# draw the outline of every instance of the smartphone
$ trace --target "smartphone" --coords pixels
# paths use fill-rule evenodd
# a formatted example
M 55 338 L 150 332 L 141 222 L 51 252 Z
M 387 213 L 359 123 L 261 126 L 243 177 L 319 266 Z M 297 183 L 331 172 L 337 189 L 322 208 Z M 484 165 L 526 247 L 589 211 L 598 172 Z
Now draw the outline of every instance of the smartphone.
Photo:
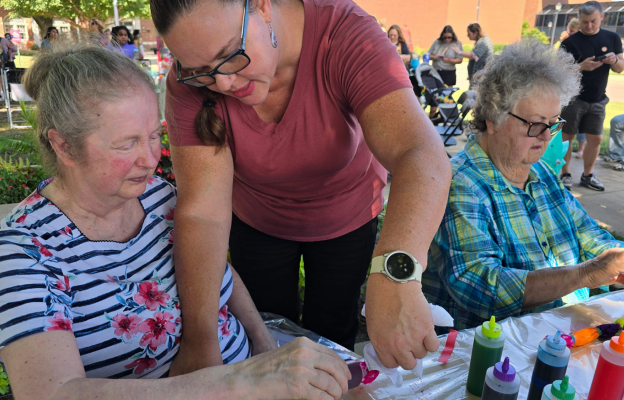
M 601 61 L 603 60 L 608 56 L 604 55 L 600 55 L 602 56 L 598 56 L 592 61 Z

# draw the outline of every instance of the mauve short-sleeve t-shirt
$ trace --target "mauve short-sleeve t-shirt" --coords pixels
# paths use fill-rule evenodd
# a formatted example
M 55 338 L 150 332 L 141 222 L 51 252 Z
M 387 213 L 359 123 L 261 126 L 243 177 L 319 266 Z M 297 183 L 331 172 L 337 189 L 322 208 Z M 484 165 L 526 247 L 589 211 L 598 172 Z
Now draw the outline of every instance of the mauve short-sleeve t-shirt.
M 379 214 L 383 207 L 383 189 L 386 183 L 387 172 L 373 156 L 366 143 L 358 118 L 371 103 L 394 91 L 412 86 L 401 58 L 374 18 L 350 0 L 303 0 L 305 15 L 303 45 L 292 98 L 280 123 L 267 123 L 261 120 L 253 108 L 232 97 L 222 96 L 217 99 L 216 111 L 226 127 L 226 144 L 232 151 L 234 166 L 232 205 L 234 214 L 253 228 L 275 237 L 299 241 L 317 241 L 335 238 L 355 230 Z M 195 131 L 195 117 L 201 110 L 203 100 L 196 88 L 177 83 L 175 68 L 168 75 L 166 107 L 170 143 L 176 146 L 204 145 Z

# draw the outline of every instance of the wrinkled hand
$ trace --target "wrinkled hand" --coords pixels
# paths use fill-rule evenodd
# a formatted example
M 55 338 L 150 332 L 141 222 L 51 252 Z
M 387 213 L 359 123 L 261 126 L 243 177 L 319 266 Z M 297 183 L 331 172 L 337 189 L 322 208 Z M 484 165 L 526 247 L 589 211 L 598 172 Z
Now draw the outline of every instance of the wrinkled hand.
M 584 283 L 583 287 L 596 288 L 605 285 L 610 285 L 616 283 L 624 284 L 624 249 L 620 248 L 613 248 L 603 252 L 601 255 L 585 263 L 581 266 L 580 271 L 582 282 Z
M 346 364 L 334 351 L 313 342 L 306 338 L 297 338 L 286 345 L 277 349 L 235 364 L 237 374 L 243 377 L 261 398 L 272 399 L 298 399 L 325 400 L 338 399 L 347 392 L 347 383 L 351 376 Z
M 581 66 L 581 71 L 592 71 L 598 68 L 604 64 L 603 61 L 592 61 L 595 59 L 595 55 L 591 57 L 587 58 L 580 63 L 579 64 L 580 68 Z
M 366 307 L 366 319 L 369 336 L 378 356 L 380 361 L 388 368 L 394 368 L 400 365 L 403 369 L 410 370 L 416 366 L 417 360 L 425 357 L 428 352 L 436 351 L 440 345 L 434 329 L 433 321 L 429 305 L 422 291 L 420 282 L 411 282 L 403 284 L 392 282 L 380 274 L 372 274 L 368 281 Z
M 606 54 L 606 58 L 602 61 L 604 64 L 608 64 L 611 65 L 616 63 L 617 61 L 617 56 L 612 52 Z
M 184 375 L 207 367 L 221 365 L 223 364 L 220 348 L 218 342 L 211 344 L 205 342 L 205 348 L 200 349 L 185 342 L 184 337 L 183 337 L 180 344 L 180 348 L 173 361 L 170 368 L 169 376 L 172 377 L 180 375 Z M 210 351 L 205 351 L 207 347 Z

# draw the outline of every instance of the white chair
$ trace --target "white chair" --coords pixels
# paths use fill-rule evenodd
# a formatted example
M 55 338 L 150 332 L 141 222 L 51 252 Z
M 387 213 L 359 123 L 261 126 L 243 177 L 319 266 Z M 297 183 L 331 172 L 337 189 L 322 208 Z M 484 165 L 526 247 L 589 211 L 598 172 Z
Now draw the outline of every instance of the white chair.
M 19 76 L 21 71 L 7 69 L 6 68 L 2 70 L 2 78 L 3 86 L 5 89 L 5 103 L 7 111 L 7 116 L 11 129 L 20 128 L 31 128 L 31 127 L 26 120 L 15 120 L 11 114 L 16 111 L 21 112 L 20 100 L 26 103 L 26 109 L 34 109 L 34 100 L 25 92 L 23 85 L 19 81 L 18 74 Z

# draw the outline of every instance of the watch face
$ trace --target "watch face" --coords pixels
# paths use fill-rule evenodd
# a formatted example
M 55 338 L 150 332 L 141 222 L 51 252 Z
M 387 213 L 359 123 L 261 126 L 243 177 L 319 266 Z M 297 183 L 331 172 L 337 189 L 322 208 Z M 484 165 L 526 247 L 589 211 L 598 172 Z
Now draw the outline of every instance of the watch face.
M 413 260 L 407 254 L 401 253 L 396 253 L 388 257 L 386 262 L 386 266 L 388 274 L 394 278 L 399 280 L 403 280 L 409 278 L 414 273 L 415 269 L 415 265 Z

